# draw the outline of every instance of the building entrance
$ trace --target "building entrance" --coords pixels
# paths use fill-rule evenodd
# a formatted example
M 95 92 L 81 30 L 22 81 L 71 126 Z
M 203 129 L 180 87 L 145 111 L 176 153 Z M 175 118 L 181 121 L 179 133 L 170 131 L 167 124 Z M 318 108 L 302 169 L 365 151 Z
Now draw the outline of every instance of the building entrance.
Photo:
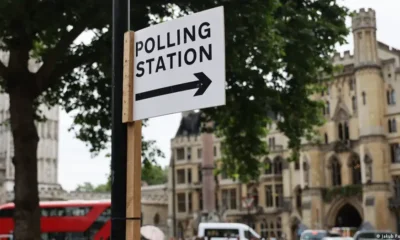
M 345 204 L 338 212 L 335 222 L 335 227 L 350 227 L 359 228 L 362 223 L 362 218 L 360 214 L 355 207 L 350 204 Z

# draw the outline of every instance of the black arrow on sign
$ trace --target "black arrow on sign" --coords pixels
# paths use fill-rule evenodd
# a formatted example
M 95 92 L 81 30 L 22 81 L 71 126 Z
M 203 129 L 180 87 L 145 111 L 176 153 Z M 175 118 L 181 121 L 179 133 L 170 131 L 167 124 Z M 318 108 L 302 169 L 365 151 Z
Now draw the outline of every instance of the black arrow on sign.
M 136 94 L 136 101 L 138 101 L 151 98 L 160 96 L 179 92 L 198 88 L 198 89 L 194 95 L 195 96 L 199 96 L 204 94 L 204 93 L 208 88 L 212 82 L 203 72 L 198 72 L 200 73 L 194 73 L 194 74 L 198 80 L 199 81 L 195 81 L 176 85 L 162 88 Z

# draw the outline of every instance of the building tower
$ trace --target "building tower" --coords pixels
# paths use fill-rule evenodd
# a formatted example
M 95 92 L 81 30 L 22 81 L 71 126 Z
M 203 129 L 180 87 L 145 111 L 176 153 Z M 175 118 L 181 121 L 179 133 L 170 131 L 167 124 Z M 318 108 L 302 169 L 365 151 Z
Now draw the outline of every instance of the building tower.
M 364 221 L 368 221 L 377 229 L 386 229 L 394 219 L 389 219 L 390 213 L 387 200 L 390 196 L 389 181 L 389 163 L 387 142 L 385 126 L 385 111 L 384 80 L 381 75 L 381 64 L 378 55 L 378 43 L 376 37 L 376 22 L 375 11 L 371 9 L 361 9 L 352 16 L 352 27 L 354 42 L 354 63 L 357 99 L 358 104 L 359 134 L 360 141 L 359 150 L 361 161 L 363 189 L 363 209 Z

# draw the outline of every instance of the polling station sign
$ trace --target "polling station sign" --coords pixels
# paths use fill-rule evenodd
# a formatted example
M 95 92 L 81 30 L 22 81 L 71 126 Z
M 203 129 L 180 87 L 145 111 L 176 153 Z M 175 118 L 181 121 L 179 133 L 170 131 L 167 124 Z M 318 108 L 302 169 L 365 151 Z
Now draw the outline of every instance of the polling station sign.
M 179 112 L 216 106 L 225 105 L 225 44 L 224 11 L 223 7 L 217 7 L 163 23 L 135 32 L 134 55 L 134 94 L 133 115 L 134 121 Z

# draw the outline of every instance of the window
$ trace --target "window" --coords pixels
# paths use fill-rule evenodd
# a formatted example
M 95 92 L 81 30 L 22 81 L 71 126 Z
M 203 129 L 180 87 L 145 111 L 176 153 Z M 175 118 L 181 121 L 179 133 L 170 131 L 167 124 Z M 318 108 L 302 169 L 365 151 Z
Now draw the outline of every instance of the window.
M 389 133 L 393 133 L 397 132 L 397 126 L 396 119 L 392 118 L 394 119 L 388 119 L 388 129 Z
M 237 202 L 236 189 L 232 188 L 233 189 L 223 189 L 222 192 L 222 205 L 227 207 L 227 209 L 237 209 Z
M 274 149 L 275 147 L 275 139 L 276 138 L 273 137 L 269 138 L 269 147 L 270 149 Z
M 197 150 L 197 157 L 198 159 L 202 159 L 202 149 L 200 148 L 198 149 Z
M 186 196 L 185 193 L 178 193 L 177 196 L 178 212 L 186 212 L 186 198 L 185 200 Z
M 267 157 L 264 161 L 264 174 L 272 174 L 272 167 L 271 160 L 268 158 Z
M 346 121 L 344 124 L 344 132 L 345 140 L 348 140 L 349 138 L 349 129 L 348 124 Z
M 189 168 L 187 170 L 187 179 L 188 183 L 192 183 L 192 170 L 193 169 Z
M 192 193 L 188 193 L 188 209 L 189 213 L 191 213 L 193 209 L 192 207 L 193 203 L 193 198 L 191 197 L 193 197 Z
M 326 132 L 324 135 L 324 138 L 325 144 L 328 144 L 329 142 L 328 136 Z
M 221 179 L 227 179 L 228 177 L 226 171 L 227 170 L 221 170 Z
M 265 198 L 266 204 L 265 202 L 266 207 L 272 207 L 273 205 L 273 200 L 272 187 L 271 185 L 267 185 L 266 187 L 265 185 Z
M 353 91 L 355 87 L 355 81 L 352 77 L 349 82 L 349 87 L 350 91 Z
M 153 220 L 154 224 L 157 225 L 160 223 L 160 215 L 157 213 L 156 213 Z
M 294 166 L 295 170 L 299 170 L 300 168 L 300 164 L 299 159 L 296 159 L 294 162 Z
M 281 230 L 282 226 L 282 221 L 280 217 L 279 218 L 278 216 L 276 225 L 277 231 L 277 238 L 280 239 L 281 239 L 282 235 L 282 230 L 281 232 L 282 228 Z
M 339 123 L 338 126 L 338 135 L 340 140 L 343 140 L 343 127 L 341 123 Z
M 330 105 L 329 101 L 326 101 L 326 108 L 325 113 L 326 115 L 330 115 Z
M 202 173 L 203 175 L 202 170 L 202 166 L 200 163 L 198 166 L 198 182 L 201 183 L 202 183 Z
M 387 104 L 390 105 L 395 105 L 396 103 L 395 95 L 395 91 L 393 89 L 389 89 L 388 91 L 387 89 Z
M 303 172 L 304 182 L 305 186 L 308 186 L 309 182 L 309 167 L 308 162 L 305 158 L 303 161 Z
M 364 92 L 362 92 L 362 99 L 363 105 L 366 105 L 366 93 Z
M 217 155 L 217 148 L 218 147 L 214 146 L 213 151 L 214 157 L 218 156 Z
M 0 210 L 0 218 L 12 218 L 14 214 L 14 209 L 8 208 L 10 209 L 4 209 Z
M 399 144 L 397 143 L 392 143 L 394 144 L 390 144 L 391 155 L 391 159 L 392 163 L 400 163 L 400 151 Z
M 261 234 L 261 238 L 266 239 L 268 239 L 269 235 L 268 228 L 268 224 L 264 218 L 263 221 L 260 225 Z
M 189 146 L 187 149 L 187 160 L 191 160 L 191 149 Z
M 203 210 L 203 199 L 201 190 L 200 189 L 198 196 L 199 194 L 199 210 Z
M 282 207 L 283 205 L 283 185 L 281 184 L 277 185 L 275 185 L 275 206 L 278 207 Z
M 50 217 L 69 216 L 84 216 L 88 214 L 91 209 L 90 207 L 59 207 L 55 208 L 41 208 L 41 216 L 44 217 Z
M 177 171 L 177 183 L 180 184 L 184 184 L 185 182 L 185 169 L 180 169 L 178 170 Z
M 400 198 L 400 177 L 398 176 L 394 177 L 393 179 L 394 195 L 396 198 Z
M 257 206 L 259 205 L 259 201 L 258 190 L 255 188 L 253 188 L 252 191 L 249 192 L 248 196 L 249 198 L 253 198 L 253 206 Z
M 273 168 L 274 174 L 281 175 L 282 173 L 282 161 L 281 157 L 277 157 L 274 159 Z
M 343 141 L 344 140 L 348 140 L 349 138 L 349 127 L 347 122 L 342 122 L 344 123 L 339 123 L 338 126 L 338 134 L 339 140 Z
M 361 174 L 361 169 L 360 160 L 358 156 L 352 156 L 350 164 L 352 176 L 352 183 L 355 184 L 360 184 L 362 183 Z
M 296 207 L 297 209 L 301 209 L 302 205 L 302 189 L 299 187 L 298 187 L 295 193 L 295 199 Z
M 176 160 L 184 160 L 185 158 L 185 152 L 184 148 L 179 148 L 177 149 L 176 150 Z
M 356 111 L 357 109 L 357 101 L 356 96 L 353 96 L 352 99 L 352 107 L 353 111 Z
M 341 166 L 338 159 L 335 156 L 331 161 L 331 169 L 332 185 L 335 186 L 340 186 L 341 184 Z

